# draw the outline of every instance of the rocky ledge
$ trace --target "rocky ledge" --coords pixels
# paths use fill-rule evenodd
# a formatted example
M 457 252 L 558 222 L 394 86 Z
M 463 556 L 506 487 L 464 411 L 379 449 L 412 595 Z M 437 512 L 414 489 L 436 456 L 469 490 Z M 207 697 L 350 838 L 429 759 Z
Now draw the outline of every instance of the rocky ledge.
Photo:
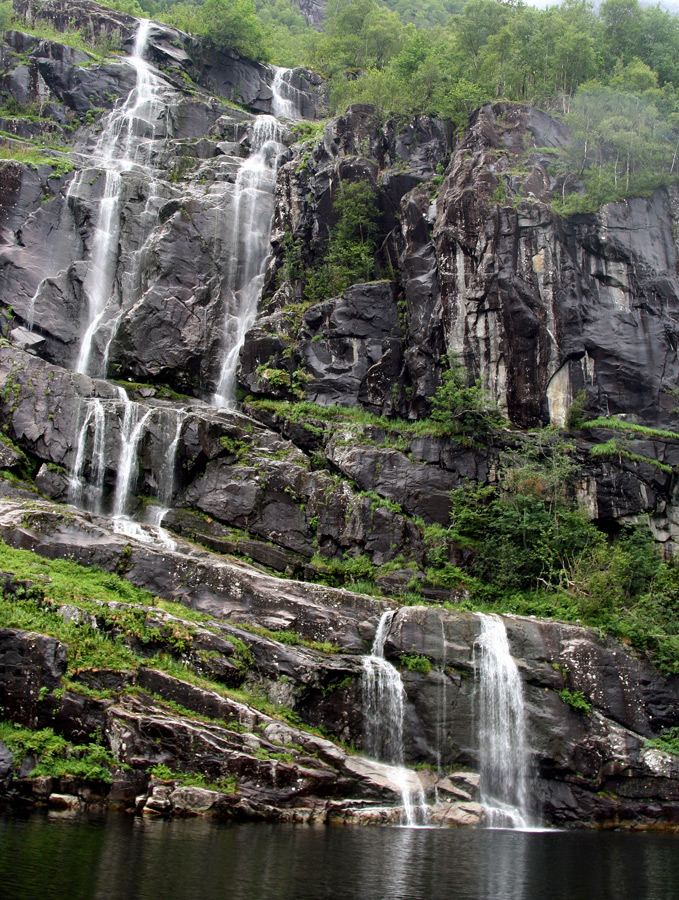
M 39 501 L 7 497 L 0 507 L 0 534 L 11 547 L 29 549 L 46 559 L 72 559 L 109 571 L 183 606 L 112 602 L 64 603 L 50 600 L 50 576 L 27 587 L 7 577 L 6 598 L 25 604 L 26 596 L 56 622 L 68 623 L 75 640 L 85 640 L 90 631 L 122 641 L 131 653 L 128 667 L 115 671 L 78 666 L 68 641 L 11 628 L 0 631 L 0 702 L 11 719 L 33 727 L 53 727 L 75 744 L 85 744 L 99 734 L 111 755 L 112 781 L 97 795 L 91 785 L 30 777 L 37 760 L 5 769 L 5 794 L 59 804 L 97 802 L 119 804 L 151 815 L 201 813 L 301 821 L 390 822 L 398 818 L 404 773 L 346 750 L 363 745 L 365 728 L 362 674 L 378 620 L 389 604 L 357 593 L 275 578 L 247 565 L 176 539 L 172 552 L 115 532 L 109 520 Z M 679 761 L 652 740 L 679 723 L 679 677 L 664 677 L 616 643 L 580 626 L 504 616 L 509 643 L 524 684 L 536 816 L 554 824 L 645 828 L 673 827 L 679 813 Z M 484 813 L 478 802 L 478 726 L 474 719 L 475 672 L 474 653 L 481 625 L 478 615 L 431 607 L 396 608 L 384 655 L 400 669 L 405 691 L 404 744 L 406 761 L 424 766 L 407 774 L 411 788 L 441 801 L 430 810 L 431 819 L 448 825 L 482 823 Z M 328 738 L 304 729 L 320 727 Z

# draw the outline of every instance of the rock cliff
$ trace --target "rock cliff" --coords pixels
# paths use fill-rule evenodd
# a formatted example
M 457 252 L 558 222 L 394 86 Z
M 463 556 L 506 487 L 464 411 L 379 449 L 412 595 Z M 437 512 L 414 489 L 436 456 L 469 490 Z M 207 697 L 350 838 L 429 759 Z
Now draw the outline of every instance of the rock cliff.
M 574 489 L 595 520 L 608 531 L 646 519 L 669 554 L 679 535 L 676 423 L 678 277 L 675 187 L 564 220 L 549 205 L 561 185 L 549 161 L 570 139 L 563 123 L 535 110 L 502 104 L 481 108 L 461 136 L 434 118 L 383 122 L 370 106 L 354 106 L 338 118 L 298 125 L 324 116 L 322 81 L 310 71 L 277 69 L 220 53 L 167 26 L 151 23 L 140 54 L 138 20 L 88 2 L 20 0 L 20 14 L 83 29 L 106 50 L 96 55 L 16 30 L 4 35 L 2 138 L 17 159 L 0 159 L 0 418 L 2 422 L 0 535 L 9 546 L 119 574 L 183 611 L 135 602 L 131 608 L 142 631 L 121 627 L 116 604 L 68 604 L 50 599 L 49 582 L 26 585 L 8 568 L 3 596 L 43 615 L 44 635 L 17 621 L 0 630 L 0 707 L 23 725 L 54 728 L 77 745 L 100 733 L 118 765 L 109 788 L 56 777 L 31 778 L 31 762 L 15 771 L 0 743 L 0 782 L 6 794 L 77 804 L 104 800 L 155 814 L 196 812 L 302 821 L 394 822 L 404 789 L 394 768 L 355 755 L 365 740 L 362 677 L 383 611 L 396 610 L 383 650 L 404 681 L 404 760 L 425 767 L 408 784 L 445 800 L 431 808 L 432 821 L 480 824 L 478 723 L 474 716 L 480 619 L 454 607 L 469 598 L 461 581 L 440 576 L 470 563 L 474 550 L 449 536 L 451 492 L 464 484 L 497 485 L 502 455 L 523 450 L 538 426 L 562 426 L 578 394 L 586 417 L 617 416 L 619 421 L 563 433 L 575 464 Z M 535 816 L 560 824 L 666 826 L 679 817 L 679 763 L 649 741 L 679 725 L 679 679 L 661 675 L 643 656 L 591 630 L 555 621 L 505 616 L 506 633 L 524 685 Z M 302 276 L 322 264 L 337 217 L 335 202 L 345 184 L 367 183 L 376 199 L 376 281 L 351 285 L 339 296 L 310 300 Z M 509 421 L 479 441 L 456 439 L 427 419 L 443 376 L 441 357 L 453 354 L 482 382 Z M 61 621 L 120 640 L 132 654 L 129 671 L 74 666 Z M 233 236 L 248 188 L 270 207 L 252 316 L 240 315 L 244 261 L 259 232 L 252 218 Z M 215 402 L 224 376 L 225 345 L 233 348 L 240 404 Z M 283 102 L 295 115 L 258 131 Z M 627 425 L 624 448 L 596 453 Z M 241 343 L 228 344 L 236 318 L 245 323 Z M 221 790 L 181 782 L 188 771 Z M 243 178 L 265 171 L 269 188 Z M 366 580 L 382 591 L 379 598 L 362 592 Z M 158 664 L 157 654 L 169 656 L 181 670 Z

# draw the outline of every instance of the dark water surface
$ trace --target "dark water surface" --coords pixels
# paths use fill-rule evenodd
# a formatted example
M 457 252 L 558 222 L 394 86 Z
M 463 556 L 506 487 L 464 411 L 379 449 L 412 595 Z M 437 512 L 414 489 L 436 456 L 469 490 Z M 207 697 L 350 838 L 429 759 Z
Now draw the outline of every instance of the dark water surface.
M 147 821 L 122 815 L 69 818 L 37 813 L 18 815 L 0 811 L 0 896 L 5 900 L 236 900 L 478 900 L 675 900 L 679 897 L 679 836 L 644 834 L 573 832 L 524 833 L 497 831 L 444 830 L 222 824 L 207 820 Z

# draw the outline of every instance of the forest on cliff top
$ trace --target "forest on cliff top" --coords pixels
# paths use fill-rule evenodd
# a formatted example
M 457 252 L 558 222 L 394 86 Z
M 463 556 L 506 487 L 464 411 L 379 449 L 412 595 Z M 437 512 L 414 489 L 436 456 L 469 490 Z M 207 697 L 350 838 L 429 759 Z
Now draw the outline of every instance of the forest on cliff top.
M 506 100 L 538 107 L 565 116 L 574 136 L 572 151 L 554 164 L 573 177 L 584 178 L 586 193 L 564 187 L 563 212 L 570 213 L 598 208 L 605 201 L 646 193 L 676 177 L 679 138 L 679 18 L 658 6 L 641 6 L 637 0 L 607 0 L 597 9 L 586 0 L 568 0 L 543 10 L 528 5 L 497 0 L 419 0 L 413 3 L 371 0 L 330 0 L 326 7 L 322 31 L 307 23 L 294 0 L 179 0 L 119 0 L 109 6 L 134 15 L 154 17 L 246 57 L 289 67 L 306 66 L 320 73 L 329 83 L 330 113 L 340 114 L 353 102 L 371 103 L 383 117 L 425 114 L 449 119 L 460 128 L 475 109 L 489 101 Z

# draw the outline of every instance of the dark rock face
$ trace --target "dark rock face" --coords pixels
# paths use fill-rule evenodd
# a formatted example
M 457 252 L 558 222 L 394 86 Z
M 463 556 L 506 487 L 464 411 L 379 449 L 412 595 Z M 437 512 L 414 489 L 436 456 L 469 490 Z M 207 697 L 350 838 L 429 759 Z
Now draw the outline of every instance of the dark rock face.
M 304 17 L 308 24 L 312 25 L 320 31 L 325 18 L 326 4 L 325 0 L 295 0 L 295 5 L 298 6 L 301 13 Z
M 437 261 L 447 350 L 459 351 L 505 406 L 512 420 L 523 426 L 547 422 L 563 424 L 566 411 L 576 392 L 585 388 L 592 410 L 605 414 L 627 413 L 648 424 L 667 423 L 673 403 L 668 392 L 678 376 L 671 362 L 666 369 L 669 348 L 676 340 L 674 323 L 679 287 L 675 273 L 677 252 L 672 233 L 675 200 L 663 189 L 652 197 L 608 205 L 597 214 L 560 220 L 547 207 L 551 185 L 538 151 L 530 160 L 523 191 L 533 199 L 514 208 L 492 205 L 488 195 L 509 181 L 499 151 L 513 152 L 519 141 L 535 146 L 562 147 L 567 139 L 563 126 L 543 114 L 500 106 L 483 108 L 472 121 L 468 133 L 451 160 L 438 202 L 433 238 Z
M 13 629 L 0 629 L 0 703 L 6 716 L 33 725 L 39 721 L 41 709 L 45 708 L 43 694 L 54 690 L 59 686 L 66 669 L 66 648 L 58 641 L 40 634 L 34 634 Z

